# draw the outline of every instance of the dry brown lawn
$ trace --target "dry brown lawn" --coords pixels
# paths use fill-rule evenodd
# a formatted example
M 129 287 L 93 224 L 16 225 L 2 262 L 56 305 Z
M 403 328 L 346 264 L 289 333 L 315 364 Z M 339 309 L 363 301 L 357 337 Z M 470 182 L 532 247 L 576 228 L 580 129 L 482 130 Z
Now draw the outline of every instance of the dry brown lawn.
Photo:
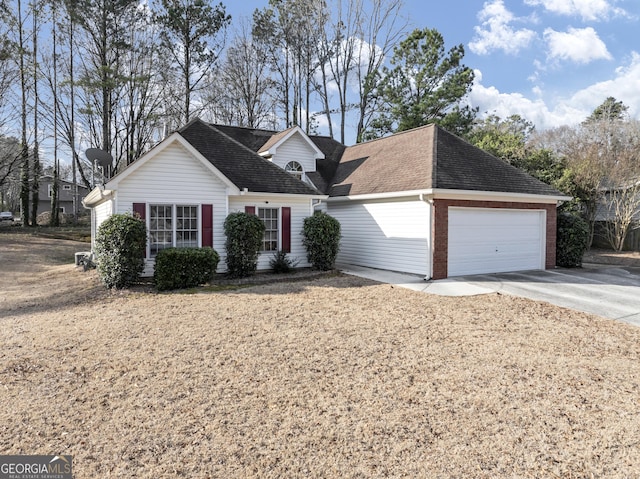
M 309 281 L 263 285 L 223 292 L 157 294 L 142 290 L 107 293 L 99 286 L 95 272 L 84 273 L 72 265 L 72 252 L 86 249 L 85 244 L 0 233 L 0 451 L 4 454 L 72 454 L 76 478 L 176 478 L 315 478 L 423 477 L 438 478 L 640 477 L 640 328 L 537 302 L 494 294 L 462 298 L 437 297 L 346 276 L 329 276 Z

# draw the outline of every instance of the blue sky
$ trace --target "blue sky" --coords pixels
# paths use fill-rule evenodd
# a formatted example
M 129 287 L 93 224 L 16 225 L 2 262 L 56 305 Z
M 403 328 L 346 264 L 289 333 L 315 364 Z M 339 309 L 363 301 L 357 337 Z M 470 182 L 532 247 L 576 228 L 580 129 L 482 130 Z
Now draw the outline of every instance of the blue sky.
M 519 114 L 531 121 L 540 129 L 579 123 L 610 95 L 626 104 L 632 117 L 640 119 L 640 0 L 404 0 L 403 14 L 407 17 L 411 28 L 434 28 L 443 34 L 447 48 L 462 43 L 466 49 L 464 64 L 476 71 L 476 81 L 470 97 L 471 104 L 480 108 L 480 113 L 495 113 L 504 118 L 512 114 Z M 239 2 L 224 3 L 234 22 L 242 15 L 249 17 L 255 9 L 267 6 L 268 0 L 247 0 Z

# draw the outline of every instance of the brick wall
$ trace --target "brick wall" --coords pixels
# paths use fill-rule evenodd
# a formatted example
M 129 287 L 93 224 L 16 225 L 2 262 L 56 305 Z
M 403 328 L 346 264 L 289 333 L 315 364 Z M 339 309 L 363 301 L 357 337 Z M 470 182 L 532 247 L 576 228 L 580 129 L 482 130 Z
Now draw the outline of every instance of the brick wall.
M 448 207 L 498 208 L 546 210 L 546 250 L 545 267 L 549 269 L 554 268 L 556 263 L 556 230 L 557 212 L 555 204 L 528 203 L 489 201 L 454 200 L 436 199 L 434 203 L 434 213 L 432 217 L 433 245 L 433 264 L 432 279 L 442 279 L 448 277 Z

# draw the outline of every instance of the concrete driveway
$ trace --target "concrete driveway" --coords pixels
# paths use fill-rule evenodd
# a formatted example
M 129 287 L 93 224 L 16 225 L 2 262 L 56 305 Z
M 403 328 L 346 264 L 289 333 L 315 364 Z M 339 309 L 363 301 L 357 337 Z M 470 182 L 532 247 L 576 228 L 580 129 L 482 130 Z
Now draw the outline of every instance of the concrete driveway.
M 424 292 L 448 296 L 458 296 L 482 294 L 497 292 L 548 302 L 553 304 L 609 318 L 624 321 L 640 327 L 640 268 L 611 266 L 589 265 L 579 269 L 563 269 L 466 276 L 433 281 L 425 281 L 417 276 L 386 272 L 348 265 L 342 268 L 343 272 Z

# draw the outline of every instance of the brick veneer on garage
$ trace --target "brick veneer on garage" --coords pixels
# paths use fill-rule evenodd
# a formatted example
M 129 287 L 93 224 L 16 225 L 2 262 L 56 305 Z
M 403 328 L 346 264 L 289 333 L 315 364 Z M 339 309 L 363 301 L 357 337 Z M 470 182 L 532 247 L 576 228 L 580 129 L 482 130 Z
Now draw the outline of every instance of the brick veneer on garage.
M 448 207 L 523 209 L 546 210 L 546 252 L 545 265 L 546 269 L 554 268 L 556 261 L 556 231 L 557 213 L 556 204 L 529 203 L 484 201 L 434 199 L 433 232 L 433 266 L 432 279 L 445 279 L 448 274 Z

